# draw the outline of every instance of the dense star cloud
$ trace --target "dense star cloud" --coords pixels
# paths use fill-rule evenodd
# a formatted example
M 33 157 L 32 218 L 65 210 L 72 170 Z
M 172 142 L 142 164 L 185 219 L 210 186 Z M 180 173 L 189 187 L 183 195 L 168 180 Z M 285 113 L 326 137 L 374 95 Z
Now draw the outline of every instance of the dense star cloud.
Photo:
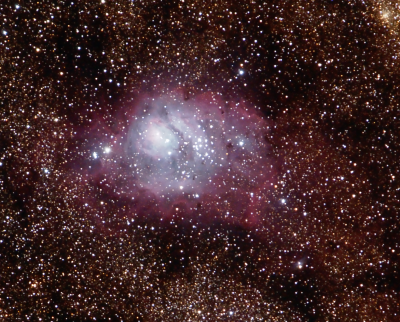
M 0 5 L 0 237 L 0 321 L 399 321 L 399 300 L 399 144 L 400 68 L 398 59 L 400 6 L 390 1 L 114 1 L 5 2 Z

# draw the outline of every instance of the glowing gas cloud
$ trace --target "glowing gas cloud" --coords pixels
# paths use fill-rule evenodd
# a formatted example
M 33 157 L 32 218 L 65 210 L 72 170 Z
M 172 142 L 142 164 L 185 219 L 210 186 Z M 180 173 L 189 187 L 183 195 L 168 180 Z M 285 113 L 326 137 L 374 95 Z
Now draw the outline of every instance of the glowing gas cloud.
M 110 157 L 114 158 L 114 162 L 105 163 L 104 166 L 113 179 L 114 190 L 121 196 L 143 200 L 150 197 L 163 212 L 171 212 L 177 203 L 186 205 L 189 212 L 194 209 L 194 205 L 203 205 L 203 209 L 213 213 L 217 212 L 224 217 L 253 216 L 261 212 L 265 204 L 269 202 L 269 196 L 276 172 L 273 158 L 271 158 L 271 147 L 268 142 L 269 124 L 258 111 L 243 101 L 226 101 L 221 94 L 211 93 L 201 94 L 186 100 L 181 92 L 176 91 L 167 95 L 137 97 L 128 104 L 127 120 L 128 124 L 123 144 L 124 148 Z

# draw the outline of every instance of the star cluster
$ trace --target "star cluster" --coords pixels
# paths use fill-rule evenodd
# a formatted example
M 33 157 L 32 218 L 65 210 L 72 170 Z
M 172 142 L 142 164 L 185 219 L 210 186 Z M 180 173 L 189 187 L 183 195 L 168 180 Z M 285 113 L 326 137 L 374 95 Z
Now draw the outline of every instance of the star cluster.
M 170 1 L 67 1 L 11 2 L 0 3 L 0 311 L 1 321 L 397 321 L 399 317 L 399 202 L 400 198 L 399 133 L 400 124 L 399 5 L 390 1 L 257 1 L 182 0 Z

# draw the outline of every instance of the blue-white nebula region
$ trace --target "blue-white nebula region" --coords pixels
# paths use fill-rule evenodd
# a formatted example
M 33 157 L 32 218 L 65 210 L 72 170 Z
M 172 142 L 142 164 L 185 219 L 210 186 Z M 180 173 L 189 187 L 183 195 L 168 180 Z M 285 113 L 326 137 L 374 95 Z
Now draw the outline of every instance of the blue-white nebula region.
M 270 132 L 270 123 L 253 107 L 241 100 L 226 102 L 221 94 L 209 93 L 201 94 L 185 100 L 183 93 L 177 92 L 156 96 L 142 96 L 131 101 L 129 108 L 126 136 L 123 140 L 123 150 L 108 158 L 114 159 L 103 165 L 112 169 L 114 188 L 118 195 L 142 201 L 152 197 L 152 208 L 158 207 L 161 212 L 171 213 L 177 209 L 176 204 L 185 204 L 185 212 L 197 211 L 202 204 L 202 212 L 215 214 L 223 218 L 257 218 L 269 202 L 276 175 L 274 160 L 271 156 L 272 151 L 267 139 Z

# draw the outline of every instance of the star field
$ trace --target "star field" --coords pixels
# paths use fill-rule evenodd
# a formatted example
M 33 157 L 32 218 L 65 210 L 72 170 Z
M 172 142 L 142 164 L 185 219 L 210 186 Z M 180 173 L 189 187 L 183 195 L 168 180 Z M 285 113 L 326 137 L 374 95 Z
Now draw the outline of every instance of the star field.
M 0 283 L 0 321 L 398 321 L 400 313 L 399 300 L 399 209 L 400 199 L 399 171 L 400 6 L 392 1 L 135 1 L 73 1 L 7 2 L 0 4 Z

